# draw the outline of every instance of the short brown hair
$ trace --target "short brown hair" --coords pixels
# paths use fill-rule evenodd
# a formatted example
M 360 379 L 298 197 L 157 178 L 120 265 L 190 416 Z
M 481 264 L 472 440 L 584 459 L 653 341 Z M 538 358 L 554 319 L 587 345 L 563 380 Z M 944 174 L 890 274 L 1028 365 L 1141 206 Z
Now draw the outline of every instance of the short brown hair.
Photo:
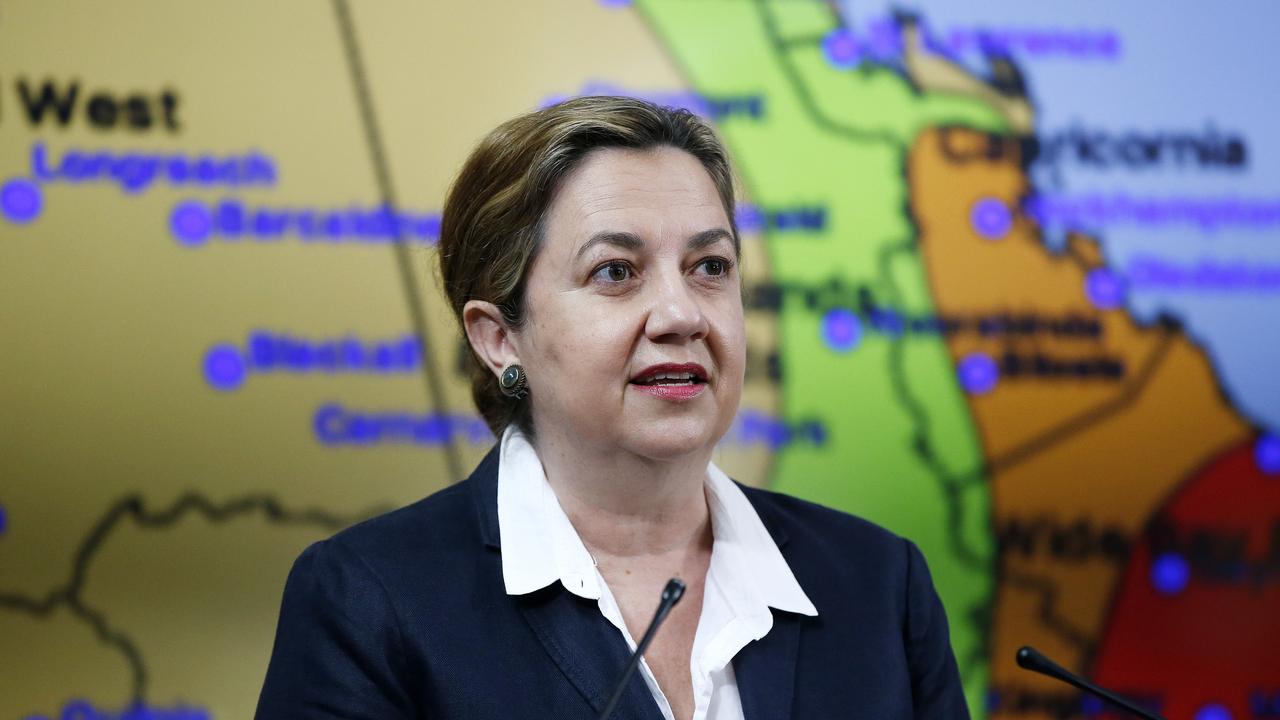
M 527 272 L 543 243 L 544 218 L 560 182 L 593 150 L 608 148 L 645 149 L 667 145 L 688 152 L 702 163 L 715 185 L 726 212 L 737 249 L 738 236 L 734 213 L 734 188 L 727 152 L 708 125 L 687 110 L 667 108 L 633 98 L 608 96 L 589 96 L 572 99 L 508 120 L 487 135 L 469 157 L 451 188 L 443 211 L 439 243 L 440 270 L 448 300 L 461 326 L 464 305 L 473 298 L 496 304 L 510 328 L 519 328 L 526 319 L 525 289 Z M 517 400 L 502 395 L 496 377 L 484 365 L 472 348 L 472 398 L 491 430 L 498 436 L 512 421 L 528 435 L 533 432 L 529 402 L 537 398 Z

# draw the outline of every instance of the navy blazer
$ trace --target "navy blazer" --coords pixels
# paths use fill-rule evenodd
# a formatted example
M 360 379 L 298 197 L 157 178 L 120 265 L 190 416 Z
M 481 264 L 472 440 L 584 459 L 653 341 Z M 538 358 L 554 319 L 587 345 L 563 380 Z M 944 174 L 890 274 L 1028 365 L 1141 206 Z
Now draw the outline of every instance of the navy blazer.
M 596 603 L 570 593 L 557 583 L 525 596 L 507 596 L 503 582 L 497 506 L 498 451 L 495 446 L 467 480 L 402 509 L 368 520 L 306 549 L 293 566 L 286 585 L 275 643 L 256 715 L 261 720 L 352 718 L 386 720 L 415 718 L 595 720 L 630 654 L 622 634 L 602 616 Z M 858 518 L 784 495 L 743 487 L 819 615 L 810 617 L 774 610 L 775 625 L 764 638 L 749 644 L 732 660 L 746 720 L 853 718 L 968 718 L 968 714 L 949 640 L 946 618 L 921 553 L 912 543 Z M 637 672 L 612 716 L 618 720 L 662 720 L 657 705 Z

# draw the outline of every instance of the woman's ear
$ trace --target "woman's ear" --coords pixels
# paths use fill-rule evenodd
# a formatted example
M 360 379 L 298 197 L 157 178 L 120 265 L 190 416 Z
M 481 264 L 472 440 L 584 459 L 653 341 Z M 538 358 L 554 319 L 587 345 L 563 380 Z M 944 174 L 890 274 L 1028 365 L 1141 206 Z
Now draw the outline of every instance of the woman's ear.
M 499 308 L 489 301 L 471 300 L 465 304 L 462 315 L 463 326 L 471 347 L 485 365 L 496 375 L 500 375 L 503 370 L 510 365 L 519 363 L 519 357 L 512 341 L 511 333 Z

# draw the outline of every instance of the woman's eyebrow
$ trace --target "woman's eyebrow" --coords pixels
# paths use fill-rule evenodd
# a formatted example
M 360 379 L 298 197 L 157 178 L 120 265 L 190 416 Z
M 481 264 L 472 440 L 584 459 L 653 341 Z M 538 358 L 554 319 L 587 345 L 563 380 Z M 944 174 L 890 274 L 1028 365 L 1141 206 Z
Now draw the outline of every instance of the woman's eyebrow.
M 732 234 L 726 229 L 722 228 L 714 228 L 702 231 L 689 238 L 687 245 L 687 251 L 695 251 L 703 249 L 710 246 L 723 239 L 732 242 L 733 238 Z
M 593 247 L 601 244 L 610 245 L 632 251 L 637 251 L 644 248 L 645 242 L 638 236 L 633 233 L 616 231 L 601 231 L 593 235 L 575 254 L 575 260 L 580 258 Z
M 596 233 L 578 249 L 575 255 L 575 260 L 580 258 L 596 245 L 610 245 L 634 252 L 643 250 L 646 244 L 644 240 L 634 233 L 619 231 L 602 231 Z M 732 235 L 726 228 L 713 228 L 696 233 L 687 241 L 686 251 L 697 251 L 712 245 L 721 240 L 727 240 L 732 241 Z

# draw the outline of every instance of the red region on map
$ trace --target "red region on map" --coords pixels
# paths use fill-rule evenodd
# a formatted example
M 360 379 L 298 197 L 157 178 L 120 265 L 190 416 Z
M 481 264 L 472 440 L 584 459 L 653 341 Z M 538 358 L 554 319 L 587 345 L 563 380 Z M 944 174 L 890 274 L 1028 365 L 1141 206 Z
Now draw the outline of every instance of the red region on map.
M 1238 718 L 1271 716 L 1280 700 L 1280 477 L 1266 475 L 1255 463 L 1253 440 L 1222 454 L 1180 488 L 1156 516 L 1133 551 L 1096 658 L 1093 675 L 1097 682 L 1139 698 L 1160 698 L 1160 712 L 1171 718 Z

